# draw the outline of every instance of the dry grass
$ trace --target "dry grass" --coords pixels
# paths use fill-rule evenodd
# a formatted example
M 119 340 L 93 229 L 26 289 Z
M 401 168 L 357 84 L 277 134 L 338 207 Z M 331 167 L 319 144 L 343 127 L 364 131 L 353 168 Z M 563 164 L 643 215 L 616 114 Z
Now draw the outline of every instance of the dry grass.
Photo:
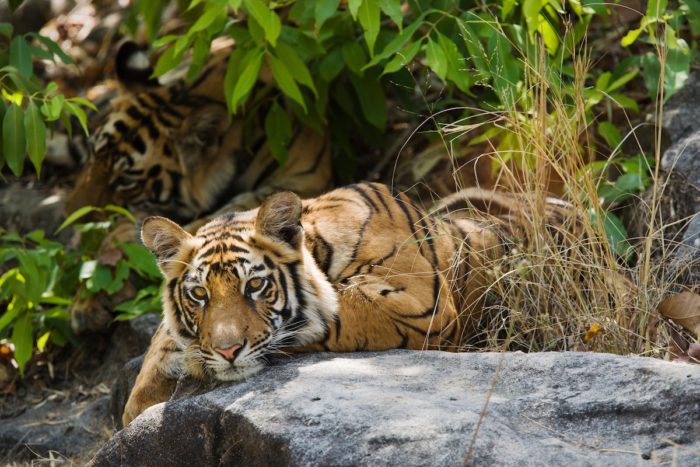
M 501 189 L 527 195 L 528 214 L 519 217 L 526 225 L 527 235 L 497 260 L 486 260 L 486 272 L 492 279 L 492 285 L 483 291 L 487 303 L 479 336 L 465 343 L 465 350 L 516 350 L 533 351 L 582 350 L 671 358 L 673 350 L 673 338 L 678 336 L 671 324 L 659 317 L 657 306 L 670 290 L 677 290 L 678 273 L 657 258 L 672 255 L 676 246 L 663 241 L 664 226 L 658 209 L 664 186 L 659 172 L 661 139 L 660 128 L 657 133 L 653 155 L 655 162 L 652 174 L 653 188 L 643 207 L 649 215 L 646 234 L 641 238 L 631 239 L 636 246 L 636 260 L 630 266 L 614 255 L 603 225 L 605 214 L 599 203 L 595 174 L 581 169 L 596 158 L 591 141 L 593 129 L 587 120 L 582 90 L 591 64 L 587 52 L 580 52 L 574 59 L 575 77 L 573 86 L 560 88 L 553 85 L 543 60 L 533 56 L 526 60 L 530 107 L 528 112 L 516 107 L 500 113 L 484 112 L 469 120 L 441 127 L 440 136 L 448 153 L 455 184 L 460 185 L 458 174 L 463 159 L 452 150 L 462 141 L 472 139 L 484 125 L 498 126 L 518 143 L 519 153 L 504 153 L 493 146 L 482 156 L 495 160 L 500 168 L 493 184 Z M 561 230 L 546 228 L 551 222 L 544 209 L 554 179 L 557 189 L 572 206 L 569 217 L 563 221 L 564 228 L 576 232 L 562 240 Z M 657 98 L 656 121 L 661 121 L 663 94 Z M 664 70 L 665 51 L 658 50 Z M 545 55 L 544 46 L 540 44 L 539 58 Z M 634 138 L 630 123 L 630 137 Z

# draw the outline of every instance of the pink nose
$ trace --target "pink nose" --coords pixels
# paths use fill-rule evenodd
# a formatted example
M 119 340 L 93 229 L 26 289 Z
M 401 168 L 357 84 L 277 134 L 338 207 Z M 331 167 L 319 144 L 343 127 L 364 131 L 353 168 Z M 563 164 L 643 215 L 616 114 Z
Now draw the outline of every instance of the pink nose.
M 239 343 L 234 345 L 227 348 L 215 348 L 215 351 L 222 355 L 226 360 L 231 361 L 235 359 L 238 352 L 242 347 Z

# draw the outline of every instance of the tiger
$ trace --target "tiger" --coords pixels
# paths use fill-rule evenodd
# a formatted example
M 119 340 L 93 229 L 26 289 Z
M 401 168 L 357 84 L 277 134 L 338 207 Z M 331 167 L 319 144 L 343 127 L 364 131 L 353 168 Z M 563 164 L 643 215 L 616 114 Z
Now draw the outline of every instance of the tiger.
M 271 195 L 256 209 L 225 214 L 205 224 L 193 236 L 175 222 L 163 217 L 146 217 L 141 230 L 142 243 L 154 253 L 165 280 L 162 299 L 164 319 L 153 337 L 121 418 L 125 426 L 149 406 L 169 399 L 179 375 L 219 381 L 236 381 L 252 376 L 263 368 L 267 357 L 276 353 L 374 351 L 392 349 L 428 349 L 458 351 L 462 342 L 477 332 L 484 306 L 485 291 L 494 279 L 486 265 L 504 255 L 512 240 L 524 237 L 522 217 L 529 211 L 525 198 L 473 187 L 448 197 L 428 212 L 403 193 L 393 194 L 388 186 L 376 183 L 362 183 L 335 189 L 320 196 L 302 201 L 298 195 L 286 191 Z M 546 201 L 545 210 L 555 229 L 563 228 L 570 209 L 564 202 Z
M 162 84 L 152 78 L 153 68 L 145 51 L 133 42 L 126 42 L 117 50 L 114 67 L 119 84 L 118 94 L 89 122 L 92 128 L 87 150 L 87 160 L 64 204 L 65 211 L 69 215 L 84 206 L 103 206 L 111 204 L 127 207 L 139 220 L 148 215 L 163 215 L 187 224 L 187 230 L 193 232 L 220 212 L 254 208 L 270 193 L 290 189 L 305 196 L 317 196 L 332 186 L 331 151 L 327 131 L 304 128 L 297 130 L 289 145 L 286 163 L 282 166 L 273 158 L 260 123 L 266 102 L 229 119 L 225 101 L 223 80 L 231 47 L 213 49 L 211 58 L 197 79 L 190 83 L 180 78 Z M 103 331 L 111 324 L 113 316 L 104 302 L 110 302 L 109 297 L 92 296 L 86 299 L 78 298 L 71 308 L 71 324 L 76 333 Z M 118 242 L 137 241 L 137 229 L 122 229 Z M 270 100 L 279 96 L 268 92 L 265 99 Z M 267 90 L 270 83 L 262 82 L 259 87 Z
M 65 212 L 69 214 L 84 206 L 102 206 L 115 203 L 143 216 L 155 214 L 190 223 L 188 228 L 191 232 L 219 211 L 254 208 L 268 195 L 276 191 L 291 190 L 310 197 L 323 193 L 332 186 L 331 152 L 327 132 L 304 128 L 298 130 L 289 145 L 287 162 L 282 166 L 273 158 L 258 117 L 266 102 L 230 118 L 227 110 L 223 83 L 231 46 L 212 48 L 211 57 L 196 80 L 174 79 L 162 84 L 152 77 L 153 67 L 146 52 L 134 42 L 127 41 L 118 48 L 114 66 L 119 86 L 118 94 L 91 121 L 92 131 L 88 143 L 88 158 L 65 202 Z M 276 93 L 262 93 L 269 102 L 279 97 Z M 262 88 L 271 83 L 261 82 Z

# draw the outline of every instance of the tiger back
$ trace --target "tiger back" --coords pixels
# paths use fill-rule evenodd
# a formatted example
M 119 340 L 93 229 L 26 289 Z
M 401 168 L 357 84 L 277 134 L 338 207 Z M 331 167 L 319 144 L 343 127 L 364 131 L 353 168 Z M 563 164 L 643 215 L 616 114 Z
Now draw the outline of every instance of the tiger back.
M 266 142 L 258 116 L 242 115 L 230 118 L 226 108 L 223 83 L 230 47 L 214 50 L 208 63 L 196 80 L 190 83 L 180 79 L 162 85 L 150 77 L 153 71 L 146 54 L 133 43 L 125 43 L 117 54 L 115 68 L 122 90 L 91 123 L 95 128 L 89 140 L 88 160 L 66 200 L 65 208 L 68 214 L 83 206 L 114 204 L 124 206 L 141 215 L 156 214 L 164 215 L 182 222 L 189 222 L 212 214 L 219 209 L 247 209 L 257 206 L 264 197 L 278 190 L 293 190 L 305 196 L 314 196 L 326 190 L 331 184 L 330 150 L 327 135 L 301 128 L 290 142 L 288 161 L 283 167 L 275 161 Z M 194 231 L 201 222 L 190 227 Z

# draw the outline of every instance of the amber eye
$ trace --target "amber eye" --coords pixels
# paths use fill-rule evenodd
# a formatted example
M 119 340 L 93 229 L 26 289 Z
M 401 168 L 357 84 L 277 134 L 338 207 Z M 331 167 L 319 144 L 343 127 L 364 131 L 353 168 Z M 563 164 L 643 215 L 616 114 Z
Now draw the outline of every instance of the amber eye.
M 247 282 L 246 288 L 248 293 L 252 293 L 257 292 L 261 290 L 266 286 L 267 282 L 265 278 L 256 277 L 251 279 Z
M 200 286 L 196 286 L 188 289 L 188 294 L 193 300 L 201 302 L 207 300 L 207 292 L 205 288 Z

